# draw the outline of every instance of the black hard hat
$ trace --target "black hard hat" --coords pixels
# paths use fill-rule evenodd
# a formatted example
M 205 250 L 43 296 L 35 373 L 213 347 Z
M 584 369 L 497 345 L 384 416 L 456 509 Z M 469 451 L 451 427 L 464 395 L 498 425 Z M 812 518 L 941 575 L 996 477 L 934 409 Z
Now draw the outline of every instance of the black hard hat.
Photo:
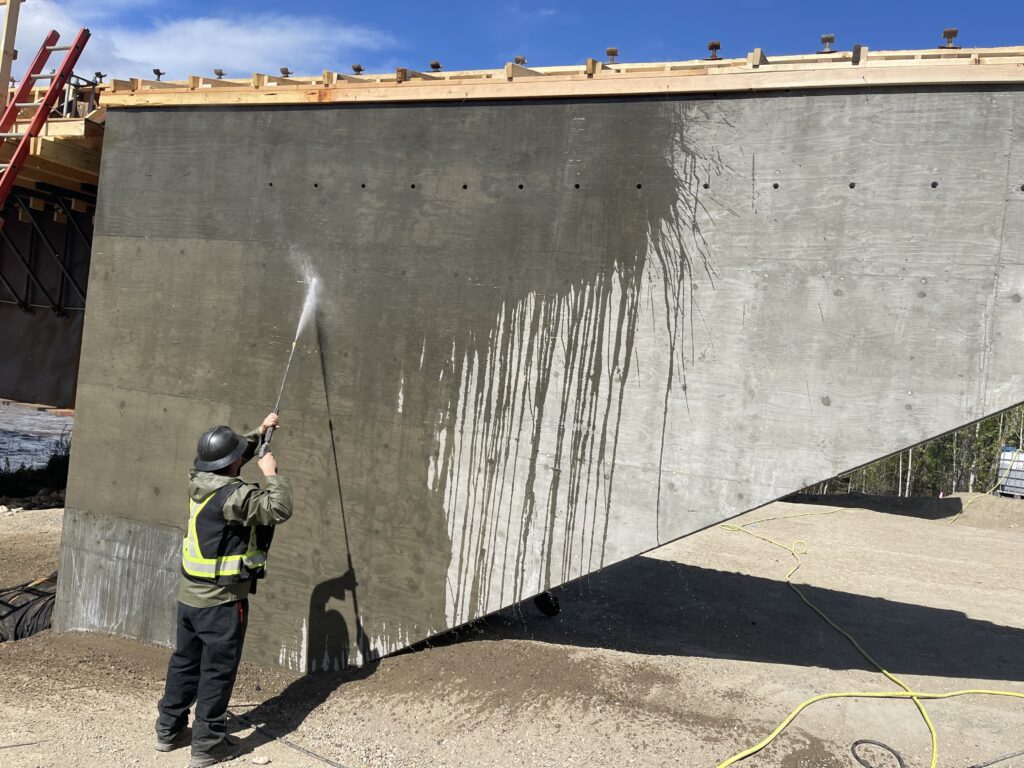
M 197 447 L 197 454 L 194 465 L 197 470 L 204 471 L 214 471 L 229 466 L 243 455 L 247 447 L 247 440 L 235 432 L 228 426 L 220 425 L 207 430 L 199 439 Z

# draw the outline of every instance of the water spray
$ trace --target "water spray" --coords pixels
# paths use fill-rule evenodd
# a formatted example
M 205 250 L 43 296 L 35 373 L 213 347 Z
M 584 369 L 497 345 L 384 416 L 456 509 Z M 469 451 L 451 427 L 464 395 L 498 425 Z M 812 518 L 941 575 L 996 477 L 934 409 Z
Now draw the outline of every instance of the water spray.
M 312 316 L 317 300 L 318 278 L 307 274 L 307 291 L 295 335 L 293 340 L 273 411 L 275 414 L 279 414 L 281 401 L 290 368 L 301 332 Z M 269 451 L 269 446 L 275 427 L 269 427 L 266 432 L 264 439 L 258 451 L 258 457 L 262 458 Z

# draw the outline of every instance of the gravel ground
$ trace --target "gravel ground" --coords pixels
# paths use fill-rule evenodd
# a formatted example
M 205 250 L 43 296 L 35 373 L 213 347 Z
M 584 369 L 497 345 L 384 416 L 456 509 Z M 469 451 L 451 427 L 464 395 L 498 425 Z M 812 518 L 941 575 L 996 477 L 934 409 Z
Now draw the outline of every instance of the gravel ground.
M 15 501 L 12 506 L 0 505 L 0 588 L 22 584 L 51 573 L 57 569 L 57 564 L 64 509 L 21 509 Z
M 831 691 L 893 688 L 784 585 L 791 555 L 760 540 L 716 527 L 615 566 L 558 591 L 563 613 L 547 620 L 530 606 L 503 612 L 421 651 L 391 657 L 368 669 L 304 679 L 243 664 L 232 707 L 284 741 L 274 741 L 238 722 L 246 753 L 228 765 L 429 767 L 711 766 L 765 737 L 804 698 Z M 1024 691 L 1024 530 L 1024 503 L 984 497 L 968 505 L 954 525 L 946 524 L 967 499 L 903 501 L 854 497 L 837 500 L 858 509 L 781 503 L 750 513 L 739 521 L 836 509 L 835 514 L 764 523 L 755 529 L 781 542 L 806 540 L 809 551 L 797 579 L 810 599 L 862 641 L 879 660 L 917 690 L 940 691 L 977 687 Z M 4 768 L 187 765 L 187 751 L 159 755 L 152 750 L 152 721 L 169 651 L 114 637 L 46 634 L 0 646 L 0 761 Z M 820 703 L 805 711 L 777 741 L 744 765 L 819 768 L 855 766 L 848 748 L 857 739 L 878 739 L 900 751 L 910 766 L 928 766 L 929 734 L 910 701 L 840 700 Z M 964 768 L 1024 749 L 1024 702 L 1012 698 L 965 697 L 926 704 L 939 733 L 940 765 Z M 10 566 L 11 540 L 37 541 L 40 572 L 55 560 L 59 513 L 25 512 L 0 519 L 0 582 L 30 563 Z M 897 765 L 877 750 L 870 759 L 877 768 Z

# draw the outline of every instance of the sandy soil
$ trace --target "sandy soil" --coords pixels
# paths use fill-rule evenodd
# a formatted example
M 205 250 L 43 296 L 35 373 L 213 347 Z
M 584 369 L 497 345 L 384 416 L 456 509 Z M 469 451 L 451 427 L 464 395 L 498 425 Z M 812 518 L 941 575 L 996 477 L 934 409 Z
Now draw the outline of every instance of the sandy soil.
M 749 535 L 713 528 L 612 567 L 558 591 L 563 613 L 547 620 L 531 606 L 503 612 L 419 652 L 387 658 L 373 668 L 305 679 L 243 665 L 232 707 L 284 741 L 272 741 L 243 723 L 236 724 L 248 751 L 229 766 L 266 759 L 279 766 L 495 766 L 711 766 L 762 739 L 803 699 L 828 691 L 894 688 L 792 594 L 784 582 L 791 555 Z M 811 599 L 862 641 L 888 668 L 918 690 L 939 691 L 978 687 L 1024 691 L 1024 530 L 1024 503 L 984 497 L 969 504 L 954 525 L 947 524 L 966 499 L 900 502 L 859 497 L 838 500 L 857 509 L 780 503 L 747 515 L 741 523 L 773 516 L 839 510 L 832 514 L 763 523 L 756 530 L 782 542 L 806 540 L 809 551 L 797 579 Z M 159 755 L 152 750 L 152 721 L 169 651 L 113 637 L 47 634 L 0 646 L 0 762 L 5 767 L 186 766 L 187 751 Z M 928 765 L 929 736 L 920 716 L 908 701 L 841 700 L 821 703 L 807 710 L 774 744 L 744 765 L 814 768 L 853 766 L 849 745 L 857 739 L 878 739 L 901 751 L 910 766 Z M 940 766 L 969 766 L 1024 749 L 1024 701 L 990 697 L 965 697 L 926 704 L 939 732 Z M 0 543 L 22 535 L 54 545 L 59 520 L 28 535 L 11 530 L 39 519 L 19 516 L 0 519 Z M 896 763 L 874 752 L 876 768 Z M 0 562 L 9 569 L 5 547 Z
M 63 509 L 50 509 L 28 510 L 5 507 L 6 511 L 0 511 L 0 587 L 7 587 L 25 583 L 46 575 L 57 569 L 57 563 L 63 517 Z

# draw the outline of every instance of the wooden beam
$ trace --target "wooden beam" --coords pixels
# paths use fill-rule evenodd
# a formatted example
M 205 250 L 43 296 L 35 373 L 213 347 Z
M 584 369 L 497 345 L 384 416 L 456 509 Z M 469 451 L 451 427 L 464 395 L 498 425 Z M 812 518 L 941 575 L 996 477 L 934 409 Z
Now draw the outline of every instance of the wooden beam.
M 88 120 L 94 123 L 101 124 L 105 122 L 106 117 L 107 107 L 103 105 L 100 105 L 84 116 L 84 119 Z
M 323 70 L 322 76 L 323 82 L 325 86 L 333 86 L 340 82 L 366 83 L 374 81 L 371 78 L 336 72 L 329 70 Z
M 189 89 L 194 90 L 202 88 L 228 88 L 230 87 L 237 88 L 239 83 L 231 80 L 227 80 L 202 76 L 190 75 L 188 79 Z
M 130 86 L 130 90 L 138 90 L 142 88 L 146 88 L 163 89 L 180 87 L 174 83 L 140 78 L 131 78 L 129 82 Z M 114 80 L 115 90 L 119 90 L 116 85 L 125 81 Z
M 35 157 L 30 156 L 18 177 L 19 183 L 24 179 L 37 181 L 78 192 L 82 191 L 81 184 L 88 184 L 95 185 L 99 179 L 97 175 L 79 171 L 62 165 L 53 164 Z
M 268 85 L 311 85 L 310 81 L 304 81 L 291 78 L 260 73 L 254 73 L 252 77 L 253 87 L 262 87 Z M 223 79 L 220 83 L 224 83 Z
M 31 155 L 38 157 L 56 164 L 65 166 L 91 175 L 98 176 L 100 168 L 100 156 L 99 152 L 89 150 L 75 145 L 67 141 L 48 137 L 40 137 L 32 140 Z
M 1021 84 L 1024 80 L 1024 47 L 961 51 L 947 55 L 926 51 L 870 52 L 863 45 L 858 53 L 840 51 L 829 56 L 805 55 L 769 57 L 757 50 L 743 58 L 718 60 L 607 65 L 592 58 L 583 65 L 516 69 L 516 65 L 495 70 L 455 71 L 439 76 L 399 67 L 393 79 L 390 75 L 366 75 L 357 79 L 328 71 L 322 80 L 254 90 L 250 82 L 223 81 L 223 87 L 190 89 L 188 83 L 178 82 L 175 88 L 104 92 L 103 102 L 107 107 L 138 106 L 370 103 L 393 101 L 459 101 L 479 99 L 508 99 L 602 97 L 833 88 L 957 85 Z
M 505 64 L 504 73 L 506 79 L 510 81 L 517 77 L 543 76 L 545 73 L 511 62 Z
M 56 163 L 44 158 L 30 154 L 18 175 L 18 181 L 37 181 L 78 192 L 82 191 L 81 184 L 88 184 L 95 185 L 98 181 L 98 174 L 84 170 Z M 8 162 L 13 153 L 15 146 L 12 142 L 0 145 L 0 162 Z
M 15 44 L 20 5 L 23 0 L 10 0 L 6 3 L 7 9 L 0 34 L 0 113 L 6 107 L 9 96 L 9 87 L 12 65 L 16 55 Z
M 89 138 L 94 137 L 102 138 L 104 131 L 104 126 L 85 118 L 50 118 L 43 126 L 39 136 L 56 137 Z M 28 118 L 16 121 L 14 130 L 23 131 L 29 122 Z M 129 93 L 127 98 L 134 98 Z
M 749 66 L 756 69 L 762 65 L 770 63 L 768 59 L 761 48 L 756 48 L 747 55 L 747 62 Z
M 396 83 L 402 83 L 413 79 L 430 80 L 443 80 L 443 76 L 432 75 L 407 68 L 401 67 L 396 68 Z

